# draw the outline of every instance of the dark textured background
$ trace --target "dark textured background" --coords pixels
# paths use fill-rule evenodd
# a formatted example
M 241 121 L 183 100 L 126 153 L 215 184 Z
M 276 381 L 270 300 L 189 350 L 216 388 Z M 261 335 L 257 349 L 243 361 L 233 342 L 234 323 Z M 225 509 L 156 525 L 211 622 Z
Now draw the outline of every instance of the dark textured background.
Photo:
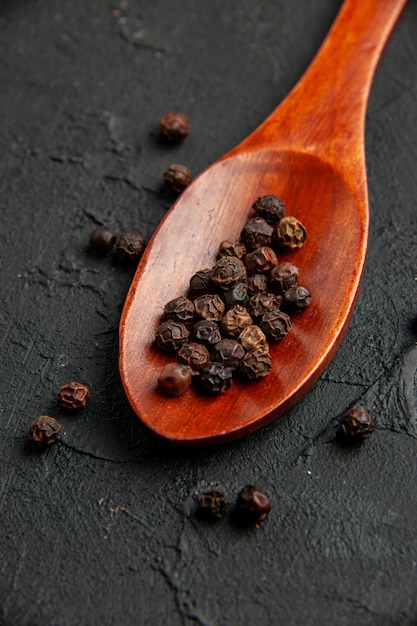
M 87 245 L 90 230 L 103 223 L 120 232 L 137 229 L 149 237 L 173 200 L 161 184 L 161 174 L 170 162 L 183 162 L 197 173 L 251 132 L 290 90 L 314 55 L 341 3 L 333 0 L 129 0 L 129 4 L 102 0 L 0 0 L 0 35 L 1 418 L 0 623 L 5 626 L 172 625 L 228 626 L 240 624 L 397 626 L 417 623 L 417 404 L 416 400 L 417 158 L 417 2 L 410 2 L 389 44 L 377 74 L 368 109 L 366 139 L 371 215 L 369 254 L 363 286 L 353 321 L 334 360 L 310 392 L 287 415 L 251 437 L 231 445 L 199 451 L 173 449 L 144 434 L 129 414 L 117 373 L 117 324 L 133 271 L 92 254 Z M 249 481 L 268 491 L 275 507 L 260 529 L 237 529 L 228 517 L 216 524 L 203 523 L 194 515 L 195 495 L 206 485 L 221 484 L 233 496 Z M 373 437 L 356 448 L 341 447 L 334 440 L 338 418 L 353 404 L 365 405 L 376 415 L 377 429 Z M 36 416 L 47 413 L 59 418 L 65 429 L 64 443 L 43 454 L 25 447 L 28 426 Z M 169 148 L 157 139 L 158 117 L 170 110 L 182 110 L 192 121 L 192 133 L 181 146 Z M 73 379 L 89 384 L 93 396 L 87 409 L 75 417 L 62 414 L 54 404 L 58 387 Z

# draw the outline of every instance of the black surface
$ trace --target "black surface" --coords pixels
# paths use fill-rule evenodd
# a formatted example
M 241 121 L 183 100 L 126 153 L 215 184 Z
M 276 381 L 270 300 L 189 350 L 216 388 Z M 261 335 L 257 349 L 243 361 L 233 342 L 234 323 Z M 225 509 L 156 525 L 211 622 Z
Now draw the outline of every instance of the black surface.
M 0 5 L 0 46 L 1 376 L 0 623 L 7 626 L 143 625 L 227 625 L 242 624 L 394 626 L 417 623 L 417 531 L 416 268 L 417 54 L 417 3 L 410 2 L 387 48 L 376 77 L 367 115 L 366 145 L 371 213 L 369 255 L 362 290 L 352 323 L 334 360 L 312 390 L 284 417 L 251 437 L 231 445 L 199 451 L 173 449 L 144 434 L 130 415 L 117 377 L 117 327 L 133 271 L 88 250 L 88 233 L 102 223 L 118 231 L 141 230 L 148 238 L 173 201 L 161 184 L 162 171 L 172 162 L 186 163 L 195 174 L 246 137 L 283 98 L 311 60 L 341 4 L 332 0 L 243 0 L 225 3 L 219 0 L 129 0 L 128 6 L 101 0 L 1 0 Z M 274 509 L 259 529 L 236 528 L 229 517 L 213 525 L 195 517 L 195 495 L 207 485 L 222 485 L 232 497 L 249 481 L 269 492 Z M 338 418 L 352 405 L 365 405 L 376 414 L 376 433 L 359 447 L 345 448 L 334 441 Z M 34 417 L 52 413 L 64 424 L 64 443 L 42 454 L 26 448 L 26 432 Z M 87 410 L 73 417 L 58 410 L 54 399 L 60 385 L 73 379 L 89 384 L 93 396 Z M 157 138 L 158 119 L 168 110 L 180 110 L 190 117 L 193 131 L 182 145 L 169 148 Z

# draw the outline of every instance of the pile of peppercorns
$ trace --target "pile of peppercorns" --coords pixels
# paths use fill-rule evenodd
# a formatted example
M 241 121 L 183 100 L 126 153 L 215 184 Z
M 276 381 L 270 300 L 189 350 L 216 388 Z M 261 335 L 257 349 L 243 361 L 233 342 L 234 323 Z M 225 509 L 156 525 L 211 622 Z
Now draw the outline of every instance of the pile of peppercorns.
M 220 244 L 217 261 L 212 268 L 200 270 L 191 277 L 188 297 L 180 296 L 165 304 L 162 324 L 156 329 L 155 344 L 162 351 L 176 353 L 177 361 L 166 364 L 157 380 L 163 392 L 175 396 L 183 394 L 194 380 L 201 391 L 207 394 L 222 394 L 230 388 L 235 374 L 243 380 L 252 381 L 266 376 L 272 369 L 269 344 L 281 341 L 292 328 L 290 315 L 305 310 L 311 303 L 311 294 L 307 288 L 299 284 L 299 268 L 290 262 L 279 263 L 278 250 L 294 251 L 302 247 L 306 240 L 306 231 L 300 220 L 286 214 L 284 201 L 274 195 L 264 195 L 253 203 L 254 216 L 245 224 L 239 240 L 225 240 Z

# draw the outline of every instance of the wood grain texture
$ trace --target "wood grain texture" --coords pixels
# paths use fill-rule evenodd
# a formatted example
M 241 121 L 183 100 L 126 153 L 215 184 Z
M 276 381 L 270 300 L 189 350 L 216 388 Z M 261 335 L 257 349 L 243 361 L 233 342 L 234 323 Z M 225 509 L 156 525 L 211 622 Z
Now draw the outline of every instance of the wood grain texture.
M 223 442 L 241 437 L 259 428 L 287 410 L 314 382 L 326 366 L 340 343 L 353 311 L 364 267 L 369 223 L 364 146 L 364 119 L 373 75 L 385 44 L 407 0 L 369 1 L 347 0 L 311 67 L 278 109 L 246 140 L 199 176 L 182 195 L 158 228 L 147 249 L 129 291 L 120 326 L 120 373 L 128 400 L 145 427 L 174 442 L 197 445 Z M 313 293 L 313 305 L 294 320 L 293 330 L 283 342 L 270 348 L 274 368 L 268 377 L 252 384 L 236 383 L 227 394 L 208 399 L 191 390 L 179 398 L 167 398 L 157 390 L 157 376 L 169 357 L 156 351 L 152 344 L 166 302 L 186 293 L 190 276 L 199 269 L 213 265 L 219 244 L 224 238 L 237 238 L 244 224 L 251 215 L 251 205 L 257 196 L 271 193 L 279 195 L 287 204 L 287 212 L 299 218 L 307 228 L 309 242 L 295 255 L 281 255 L 283 261 L 291 258 L 300 268 L 302 281 Z

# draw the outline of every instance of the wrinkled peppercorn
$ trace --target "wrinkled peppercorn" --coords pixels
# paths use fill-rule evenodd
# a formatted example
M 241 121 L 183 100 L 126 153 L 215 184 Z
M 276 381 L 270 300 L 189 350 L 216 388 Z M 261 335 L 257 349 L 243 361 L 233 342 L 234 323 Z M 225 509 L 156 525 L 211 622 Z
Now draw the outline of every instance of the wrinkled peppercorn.
M 278 309 L 275 309 L 264 314 L 259 324 L 266 337 L 269 342 L 277 342 L 283 339 L 291 329 L 292 327 L 289 316 Z
M 215 264 L 211 272 L 211 283 L 217 288 L 221 290 L 228 290 L 246 279 L 246 269 L 242 261 L 236 257 L 232 256 L 222 256 Z
M 249 252 L 263 246 L 270 246 L 271 244 L 274 230 L 272 226 L 266 222 L 267 221 L 260 217 L 256 217 L 249 220 L 245 225 L 241 233 L 241 238 L 246 247 Z
M 213 286 L 211 282 L 211 268 L 209 269 L 203 269 L 198 271 L 191 277 L 190 281 L 189 292 L 189 296 L 193 299 L 197 298 L 198 296 L 213 292 Z
M 190 367 L 193 371 L 198 372 L 210 361 L 210 354 L 206 347 L 200 343 L 192 342 L 183 345 L 180 349 L 177 356 L 178 361 Z
M 220 331 L 219 326 L 215 321 L 205 320 L 200 320 L 193 325 L 192 330 L 192 335 L 197 342 L 200 342 L 209 347 L 221 340 L 221 335 Z
M 262 349 L 268 349 L 268 343 L 265 335 L 259 326 L 253 324 L 244 328 L 238 337 L 238 340 L 242 345 L 245 350 L 249 352 L 253 350 Z
M 183 323 L 169 319 L 162 322 L 156 331 L 155 340 L 157 345 L 161 350 L 170 352 L 179 350 L 187 341 L 189 336 L 189 332 Z
M 202 319 L 213 321 L 219 321 L 223 317 L 225 310 L 225 304 L 218 294 L 205 294 L 200 296 L 194 300 L 195 313 Z
M 139 233 L 132 232 L 121 235 L 115 247 L 115 253 L 118 259 L 123 262 L 136 262 L 141 258 L 146 246 L 146 239 Z
M 191 183 L 192 179 L 192 175 L 190 170 L 186 166 L 179 164 L 172 164 L 164 173 L 163 177 L 166 185 L 172 189 L 176 193 L 180 193 Z
M 245 306 L 248 299 L 248 295 L 247 286 L 246 282 L 236 284 L 231 290 L 223 291 L 219 294 L 225 304 L 226 309 L 229 309 L 237 305 Z
M 268 351 L 264 346 L 260 348 L 247 352 L 239 364 L 239 375 L 246 380 L 251 381 L 267 376 L 270 372 L 272 368 L 271 358 Z
M 278 265 L 271 270 L 269 277 L 269 282 L 270 288 L 273 293 L 282 294 L 298 284 L 299 276 L 299 268 L 292 263 L 288 262 L 285 262 Z
M 116 242 L 117 238 L 116 233 L 106 226 L 102 226 L 94 230 L 90 233 L 89 240 L 90 246 L 96 251 L 103 254 L 108 253 L 113 247 Z
M 188 323 L 192 321 L 194 317 L 195 311 L 194 303 L 190 300 L 184 296 L 180 296 L 172 300 L 167 303 L 164 308 L 164 318 L 184 323 Z
M 218 362 L 210 362 L 202 369 L 198 381 L 199 385 L 203 392 L 212 395 L 222 394 L 229 390 L 232 384 L 232 369 Z
M 245 255 L 244 262 L 248 271 L 253 274 L 267 274 L 278 264 L 278 260 L 274 251 L 269 246 L 262 246 Z
M 365 408 L 361 407 L 356 409 L 351 409 L 342 419 L 340 423 L 340 430 L 339 435 L 340 439 L 347 443 L 355 443 L 367 438 L 374 432 L 374 418 Z
M 246 327 L 254 323 L 246 308 L 240 305 L 236 305 L 227 311 L 220 322 L 220 326 L 225 335 L 236 338 L 242 331 Z
M 287 250 L 295 250 L 302 247 L 306 240 L 306 230 L 302 223 L 299 220 L 292 216 L 284 216 L 277 225 L 274 237 L 277 244 L 280 248 Z
M 163 115 L 160 120 L 160 131 L 163 136 L 170 141 L 175 142 L 182 140 L 190 133 L 190 123 L 188 119 L 184 114 L 176 112 L 170 112 Z
M 242 489 L 238 496 L 236 504 L 236 514 L 242 523 L 257 524 L 264 520 L 268 515 L 272 508 L 271 502 L 265 492 L 251 485 L 249 485 Z
M 30 426 L 28 434 L 29 439 L 40 448 L 45 448 L 57 442 L 61 439 L 61 431 L 62 427 L 58 421 L 52 417 L 44 415 L 36 419 Z
M 283 297 L 266 292 L 267 293 L 260 293 L 253 296 L 249 299 L 247 306 L 248 311 L 254 320 L 260 320 L 266 312 L 272 311 L 279 308 Z
M 285 309 L 292 313 L 300 312 L 304 310 L 311 304 L 312 298 L 310 291 L 306 287 L 298 285 L 291 288 L 285 292 L 284 297 L 284 303 Z
M 259 293 L 268 291 L 268 280 L 266 276 L 262 274 L 253 274 L 247 278 L 247 288 L 249 296 L 250 297 Z
M 69 411 L 79 411 L 85 407 L 90 397 L 90 392 L 87 386 L 78 382 L 74 381 L 62 386 L 59 391 L 57 399 L 59 406 Z
M 230 501 L 226 493 L 222 489 L 210 487 L 204 490 L 199 496 L 198 504 L 199 506 L 199 513 L 208 519 L 217 520 L 223 517 L 230 506 Z
M 181 395 L 187 391 L 191 384 L 192 376 L 190 368 L 186 365 L 175 362 L 166 364 L 162 370 L 158 378 L 158 384 L 161 390 L 167 394 L 173 396 L 177 396 Z
M 236 369 L 245 354 L 245 350 L 239 342 L 230 338 L 224 338 L 213 346 L 211 353 L 211 360 L 215 362 L 219 362 L 228 367 Z
M 246 248 L 244 244 L 239 240 L 225 240 L 220 243 L 218 254 L 219 257 L 228 256 L 234 256 L 240 259 L 242 259 L 246 253 Z
M 278 196 L 270 194 L 272 195 L 265 195 L 258 198 L 252 206 L 257 216 L 264 218 L 267 222 L 272 223 L 279 222 L 285 214 L 285 204 Z

